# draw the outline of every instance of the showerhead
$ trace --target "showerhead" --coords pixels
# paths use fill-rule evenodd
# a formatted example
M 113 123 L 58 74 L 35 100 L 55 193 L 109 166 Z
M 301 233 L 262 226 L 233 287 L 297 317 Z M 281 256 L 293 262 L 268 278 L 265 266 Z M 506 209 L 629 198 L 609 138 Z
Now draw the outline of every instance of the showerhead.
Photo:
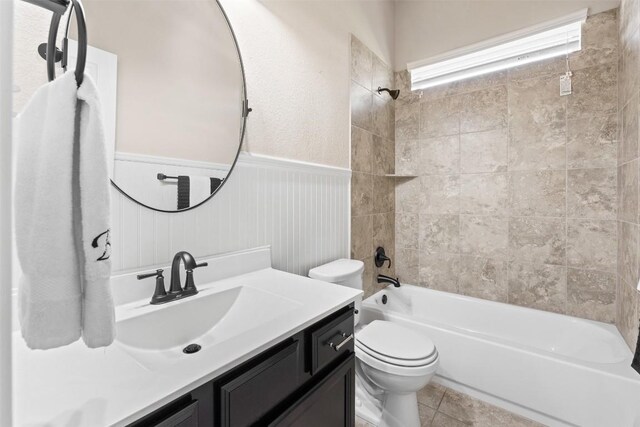
M 377 91 L 379 95 L 382 92 L 387 92 L 391 96 L 393 100 L 395 100 L 399 97 L 400 91 L 401 90 L 393 90 L 386 88 L 378 87 Z

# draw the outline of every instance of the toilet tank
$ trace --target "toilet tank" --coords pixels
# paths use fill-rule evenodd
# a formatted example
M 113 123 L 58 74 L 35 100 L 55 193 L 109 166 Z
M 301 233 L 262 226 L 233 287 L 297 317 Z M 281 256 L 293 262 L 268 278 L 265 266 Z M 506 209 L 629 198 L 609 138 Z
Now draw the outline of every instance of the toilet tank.
M 339 259 L 317 267 L 310 270 L 308 274 L 310 278 L 362 290 L 363 286 L 364 263 L 358 260 L 344 259 Z M 355 323 L 357 324 L 359 320 L 359 314 L 361 307 L 362 298 L 359 296 L 355 303 L 356 314 L 355 315 Z

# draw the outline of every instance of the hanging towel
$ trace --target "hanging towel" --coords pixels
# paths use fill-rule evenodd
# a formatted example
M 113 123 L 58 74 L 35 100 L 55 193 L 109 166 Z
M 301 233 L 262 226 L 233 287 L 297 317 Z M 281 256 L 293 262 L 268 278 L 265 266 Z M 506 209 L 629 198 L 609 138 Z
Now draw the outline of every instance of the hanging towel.
M 189 208 L 190 204 L 190 176 L 178 176 L 177 191 L 177 210 Z
M 81 336 L 82 319 L 81 304 L 82 290 L 73 227 L 73 205 L 72 166 L 77 88 L 74 73 L 67 73 L 38 89 L 17 120 L 16 132 L 17 144 L 15 195 L 15 227 L 17 252 L 23 274 L 19 284 L 19 317 L 22 335 L 29 348 L 36 349 L 47 349 L 72 343 Z
M 105 142 L 96 90 L 90 78 L 85 76 L 82 87 L 78 90 L 74 73 L 69 72 L 38 90 L 17 120 L 17 163 L 15 191 L 16 244 L 23 275 L 20 280 L 19 313 L 22 334 L 28 346 L 34 349 L 48 349 L 71 343 L 82 337 L 88 347 L 106 346 L 113 342 L 115 326 L 113 301 L 110 290 L 110 247 L 109 234 L 110 194 Z
M 211 177 L 210 180 L 210 193 L 213 194 L 223 182 L 223 179 Z
M 111 270 L 110 213 L 110 186 L 105 133 L 97 90 L 90 76 L 85 75 L 82 84 L 77 92 L 78 104 L 76 115 L 76 143 L 79 153 L 76 157 L 78 166 L 79 202 L 81 227 L 76 227 L 81 266 L 83 293 L 82 337 L 88 347 L 93 348 L 111 345 L 115 337 L 115 315 L 110 283 Z
M 211 194 L 211 182 L 210 177 L 206 176 L 190 176 L 190 199 L 191 203 L 195 205 L 201 203 L 205 200 L 209 198 Z

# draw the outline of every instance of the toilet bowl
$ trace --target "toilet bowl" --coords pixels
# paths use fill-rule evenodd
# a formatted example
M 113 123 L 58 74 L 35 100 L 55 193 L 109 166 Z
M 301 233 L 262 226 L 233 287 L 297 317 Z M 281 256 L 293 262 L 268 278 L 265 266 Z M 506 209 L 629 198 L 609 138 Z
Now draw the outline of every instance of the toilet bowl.
M 437 350 L 429 338 L 408 327 L 387 321 L 377 320 L 355 329 L 356 379 L 356 412 L 358 416 L 377 426 L 384 427 L 420 427 L 416 392 L 426 386 L 436 372 L 439 364 L 439 358 Z M 361 261 L 341 259 L 309 270 L 309 277 L 346 286 L 362 289 L 362 275 L 365 267 Z M 355 322 L 358 326 L 361 301 L 356 301 Z

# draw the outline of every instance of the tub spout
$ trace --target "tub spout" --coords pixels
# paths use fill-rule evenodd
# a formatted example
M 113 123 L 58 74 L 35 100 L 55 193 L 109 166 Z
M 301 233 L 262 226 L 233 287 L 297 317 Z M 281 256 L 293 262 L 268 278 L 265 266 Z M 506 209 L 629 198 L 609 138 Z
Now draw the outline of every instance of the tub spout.
M 377 282 L 380 283 L 385 283 L 394 285 L 396 287 L 400 287 L 400 283 L 398 279 L 399 278 L 393 278 L 385 275 L 379 274 L 377 277 Z

